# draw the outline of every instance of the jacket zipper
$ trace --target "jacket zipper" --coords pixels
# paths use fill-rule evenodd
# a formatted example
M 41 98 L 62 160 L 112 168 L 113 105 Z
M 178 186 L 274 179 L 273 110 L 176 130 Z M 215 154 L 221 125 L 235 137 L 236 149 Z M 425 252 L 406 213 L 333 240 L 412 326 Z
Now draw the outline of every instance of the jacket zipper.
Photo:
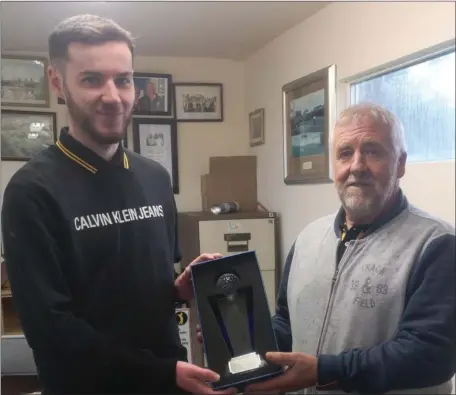
M 329 309 L 332 303 L 332 299 L 333 293 L 340 269 L 341 265 L 345 263 L 350 257 L 352 248 L 354 248 L 354 245 L 358 239 L 363 238 L 358 236 L 356 239 L 345 243 L 346 248 L 339 262 L 337 261 L 338 253 L 336 248 L 336 263 L 335 267 L 334 274 L 331 281 L 331 287 L 328 302 L 327 304 L 323 322 L 321 331 L 317 347 L 316 355 L 317 359 L 321 351 L 323 334 L 325 330 L 327 323 Z M 315 395 L 317 392 L 316 387 L 314 387 L 311 392 Z
M 330 294 L 330 299 L 331 299 L 335 284 L 337 280 L 337 278 L 339 271 L 339 263 L 337 263 L 336 266 L 332 280 Z
M 320 353 L 321 345 L 323 334 L 325 330 L 327 318 L 328 317 L 329 307 L 331 303 L 334 286 L 337 279 L 339 268 L 338 270 L 338 265 L 336 261 L 336 266 L 333 277 L 332 276 L 331 287 L 328 302 L 326 308 L 323 322 L 317 346 L 317 347 L 316 355 L 317 359 Z M 316 386 L 311 389 L 311 394 L 317 394 L 317 386 Z
M 321 343 L 323 334 L 325 330 L 327 318 L 328 318 L 329 308 L 331 304 L 332 300 L 333 293 L 338 276 L 341 264 L 345 261 L 347 256 L 350 251 L 350 244 L 348 244 L 344 253 L 340 261 L 341 262 L 337 262 L 337 252 L 336 255 L 336 264 L 333 276 L 331 281 L 331 285 L 329 297 L 325 312 L 322 328 L 319 339 L 317 347 L 317 358 L 320 353 Z

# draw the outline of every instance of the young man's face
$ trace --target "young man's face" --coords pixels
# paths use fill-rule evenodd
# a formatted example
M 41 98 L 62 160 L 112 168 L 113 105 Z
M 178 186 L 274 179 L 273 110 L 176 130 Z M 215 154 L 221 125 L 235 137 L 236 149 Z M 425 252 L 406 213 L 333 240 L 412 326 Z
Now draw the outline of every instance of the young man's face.
M 113 144 L 122 140 L 131 119 L 132 111 L 135 99 L 135 90 L 133 82 L 133 64 L 131 51 L 126 43 L 120 42 L 110 42 L 100 45 L 87 45 L 79 43 L 71 43 L 68 49 L 68 59 L 61 74 L 55 70 L 50 72 L 52 84 L 65 99 L 67 105 L 70 118 L 75 127 L 99 144 Z

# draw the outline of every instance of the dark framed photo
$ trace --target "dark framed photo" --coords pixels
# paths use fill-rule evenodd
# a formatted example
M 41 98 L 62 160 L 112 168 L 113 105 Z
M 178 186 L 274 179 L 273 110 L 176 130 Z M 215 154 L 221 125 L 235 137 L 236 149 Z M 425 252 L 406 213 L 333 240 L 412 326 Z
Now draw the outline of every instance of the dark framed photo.
M 284 150 L 284 182 L 289 185 L 296 184 L 332 183 L 330 176 L 329 159 L 329 133 L 335 122 L 336 115 L 336 65 L 331 65 L 306 76 L 302 77 L 283 86 L 282 90 L 283 100 L 283 128 Z
M 178 149 L 177 140 L 177 125 L 176 121 L 172 119 L 156 118 L 133 118 L 133 150 L 143 156 L 159 163 L 169 172 L 171 179 L 173 190 L 175 194 L 179 193 Z
M 147 115 L 168 116 L 172 115 L 172 101 L 171 97 L 172 93 L 172 76 L 169 74 L 145 73 L 138 72 L 133 75 L 134 80 L 136 99 L 133 114 L 136 115 Z
M 49 107 L 50 103 L 50 97 L 47 73 L 48 62 L 46 58 L 25 56 L 2 55 L 1 60 L 1 101 L 2 106 L 31 107 Z
M 174 83 L 174 106 L 176 118 L 179 122 L 223 122 L 223 85 L 220 83 Z
M 1 159 L 7 161 L 28 161 L 43 150 L 54 144 L 57 138 L 56 113 L 47 112 L 15 111 L 17 110 L 1 110 Z

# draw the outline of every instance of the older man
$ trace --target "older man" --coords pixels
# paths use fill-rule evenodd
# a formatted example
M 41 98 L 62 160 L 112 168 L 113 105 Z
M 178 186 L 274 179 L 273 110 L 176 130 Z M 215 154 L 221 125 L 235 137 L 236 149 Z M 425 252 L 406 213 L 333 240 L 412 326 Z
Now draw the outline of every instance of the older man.
M 456 302 L 455 249 L 455 229 L 410 205 L 399 187 L 399 179 L 405 174 L 406 154 L 402 127 L 393 114 L 376 105 L 357 105 L 344 110 L 334 130 L 332 150 L 336 188 L 342 204 L 338 213 L 317 220 L 307 226 L 297 237 L 286 260 L 274 323 L 281 353 L 271 353 L 267 356 L 270 360 L 289 367 L 283 376 L 250 387 L 247 391 L 292 391 L 317 392 L 378 394 L 392 391 L 407 393 L 451 393 L 451 379 L 455 371 Z

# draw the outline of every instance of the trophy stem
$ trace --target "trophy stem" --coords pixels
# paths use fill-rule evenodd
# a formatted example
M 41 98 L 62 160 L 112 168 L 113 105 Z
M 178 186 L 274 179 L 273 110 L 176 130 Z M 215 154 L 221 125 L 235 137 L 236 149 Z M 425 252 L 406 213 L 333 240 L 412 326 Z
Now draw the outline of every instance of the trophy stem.
M 219 296 L 213 299 L 211 305 L 226 346 L 231 357 L 241 356 L 250 353 L 254 351 L 253 320 L 253 312 L 252 293 L 250 289 L 240 290 L 234 294 Z

